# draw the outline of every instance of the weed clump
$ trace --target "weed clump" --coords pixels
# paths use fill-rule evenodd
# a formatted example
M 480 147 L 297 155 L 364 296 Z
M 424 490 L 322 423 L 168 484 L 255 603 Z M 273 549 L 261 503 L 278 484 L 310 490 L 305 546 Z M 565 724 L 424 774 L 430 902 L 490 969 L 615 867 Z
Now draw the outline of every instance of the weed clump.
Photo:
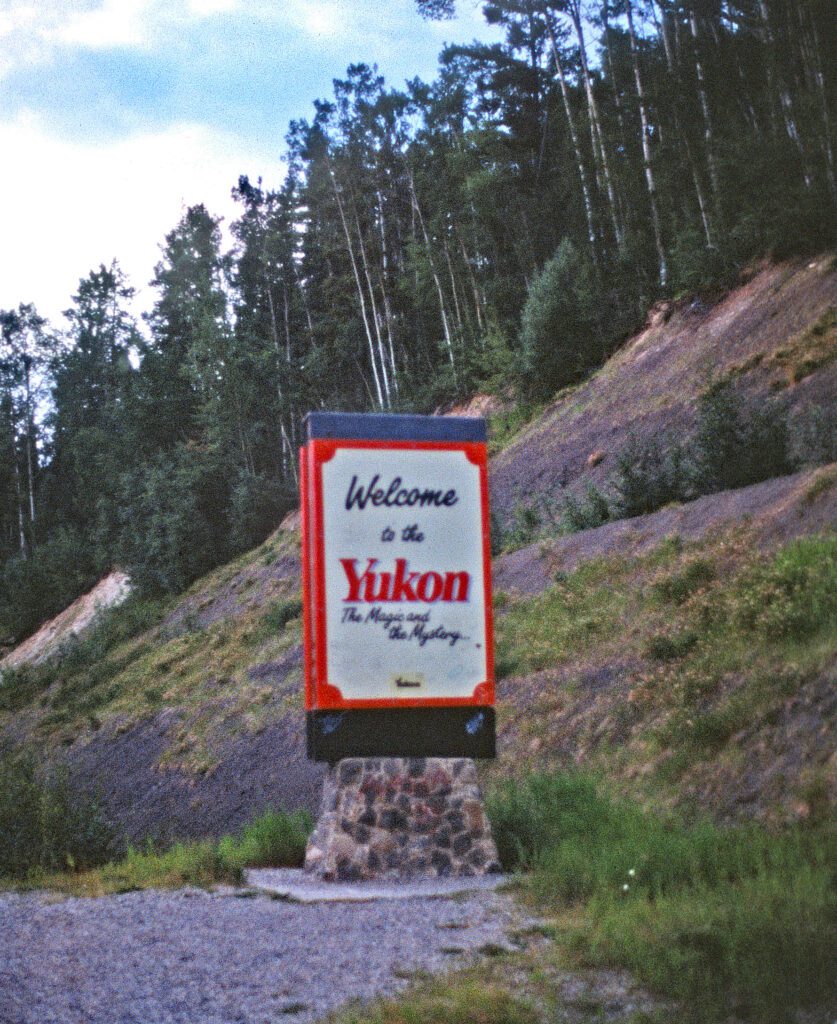
M 562 515 L 562 527 L 565 533 L 574 533 L 589 529 L 597 528 L 610 520 L 611 516 L 611 507 L 607 497 L 602 491 L 593 484 L 588 482 L 585 492 L 584 498 L 580 500 L 570 493 L 565 497 Z
M 769 564 L 754 567 L 741 581 L 731 596 L 731 613 L 736 624 L 743 629 L 767 639 L 777 638 L 801 641 L 825 628 L 837 626 L 837 537 L 798 539 L 783 548 Z
M 718 1020 L 735 1011 L 758 1021 L 786 1021 L 797 1008 L 825 1002 L 835 988 L 830 955 L 834 945 L 837 899 L 830 883 L 833 853 L 825 831 L 794 829 L 776 836 L 755 825 L 723 828 L 706 821 L 691 824 L 646 813 L 635 804 L 609 797 L 590 777 L 573 773 L 535 775 L 497 787 L 488 795 L 488 807 L 503 867 L 532 869 L 530 888 L 540 904 L 554 908 L 574 904 L 579 913 L 562 937 L 586 962 L 625 965 L 646 984 L 683 1002 L 689 1019 Z
M 92 797 L 76 790 L 71 784 L 66 769 L 39 776 L 34 759 L 25 753 L 0 758 L 0 874 L 22 879 L 31 869 L 54 870 L 84 870 L 103 863 L 115 853 L 115 836 L 97 801 Z

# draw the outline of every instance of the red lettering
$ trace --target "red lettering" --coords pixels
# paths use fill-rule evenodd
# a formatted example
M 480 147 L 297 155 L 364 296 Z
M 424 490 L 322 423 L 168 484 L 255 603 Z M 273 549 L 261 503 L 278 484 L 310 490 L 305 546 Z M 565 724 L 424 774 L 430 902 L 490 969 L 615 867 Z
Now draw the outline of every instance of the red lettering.
M 408 570 L 408 560 L 403 558 L 396 559 L 394 572 L 375 572 L 378 559 L 368 558 L 363 573 L 359 572 L 359 559 L 340 558 L 340 562 L 346 575 L 349 590 L 343 600 L 348 603 L 405 602 L 468 602 L 471 575 L 466 571 L 440 573 L 436 571 L 418 572 Z
M 463 571 L 461 572 L 447 572 L 445 576 L 442 600 L 448 602 L 456 601 L 459 602 L 467 602 L 469 589 L 470 577 L 469 573 Z M 458 585 L 456 596 L 454 596 L 454 585 Z
M 340 562 L 344 569 L 349 583 L 349 589 L 348 596 L 343 599 L 347 602 L 358 602 L 361 600 L 360 593 L 361 584 L 370 576 L 374 581 L 375 574 L 371 572 L 374 565 L 377 564 L 377 559 L 368 559 L 366 570 L 359 576 L 355 568 L 357 563 L 357 559 L 340 559 Z
M 387 572 L 383 572 L 379 574 L 368 573 L 364 593 L 364 600 L 371 603 L 390 600 L 390 582 L 393 574 Z M 377 594 L 374 588 L 376 577 L 379 583 Z
M 415 592 L 412 588 L 414 582 L 420 575 L 416 572 L 409 573 L 405 580 L 405 575 L 408 563 L 406 559 L 400 558 L 396 560 L 396 565 L 391 598 L 392 601 L 407 601 L 414 602 L 418 600 Z
M 423 601 L 430 603 L 435 602 L 441 594 L 444 586 L 443 579 L 439 573 L 430 571 L 423 574 L 420 578 L 416 589 L 418 597 Z M 431 589 L 428 593 L 429 586 Z

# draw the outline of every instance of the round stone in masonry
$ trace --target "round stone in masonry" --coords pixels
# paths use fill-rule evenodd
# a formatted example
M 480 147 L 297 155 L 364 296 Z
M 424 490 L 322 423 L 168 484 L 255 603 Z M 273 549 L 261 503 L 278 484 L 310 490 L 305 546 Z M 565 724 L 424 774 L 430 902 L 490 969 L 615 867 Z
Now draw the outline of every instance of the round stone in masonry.
M 321 814 L 306 855 L 306 871 L 323 879 L 343 881 L 402 877 L 469 876 L 499 871 L 497 853 L 479 790 L 474 762 L 464 759 L 420 758 L 351 758 L 330 769 L 325 781 Z

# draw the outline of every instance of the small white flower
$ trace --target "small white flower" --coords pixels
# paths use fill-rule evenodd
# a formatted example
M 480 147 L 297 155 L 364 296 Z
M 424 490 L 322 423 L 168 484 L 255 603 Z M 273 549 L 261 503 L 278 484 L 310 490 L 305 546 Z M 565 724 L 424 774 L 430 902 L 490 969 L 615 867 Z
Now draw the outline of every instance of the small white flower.
M 622 887 L 623 892 L 625 892 L 629 891 L 629 886 L 626 882 Z
M 628 870 L 628 876 L 632 878 L 635 877 L 636 871 L 635 873 L 635 869 L 632 868 Z

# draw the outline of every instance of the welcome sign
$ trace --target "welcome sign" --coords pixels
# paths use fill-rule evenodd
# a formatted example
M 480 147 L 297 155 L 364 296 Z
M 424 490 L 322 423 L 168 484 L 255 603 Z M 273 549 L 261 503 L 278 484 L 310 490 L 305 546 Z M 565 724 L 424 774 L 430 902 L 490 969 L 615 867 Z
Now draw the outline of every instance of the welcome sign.
M 485 427 L 482 419 L 313 413 L 307 417 L 308 441 L 301 453 L 308 756 L 331 761 L 348 756 L 494 756 L 494 696 Z

